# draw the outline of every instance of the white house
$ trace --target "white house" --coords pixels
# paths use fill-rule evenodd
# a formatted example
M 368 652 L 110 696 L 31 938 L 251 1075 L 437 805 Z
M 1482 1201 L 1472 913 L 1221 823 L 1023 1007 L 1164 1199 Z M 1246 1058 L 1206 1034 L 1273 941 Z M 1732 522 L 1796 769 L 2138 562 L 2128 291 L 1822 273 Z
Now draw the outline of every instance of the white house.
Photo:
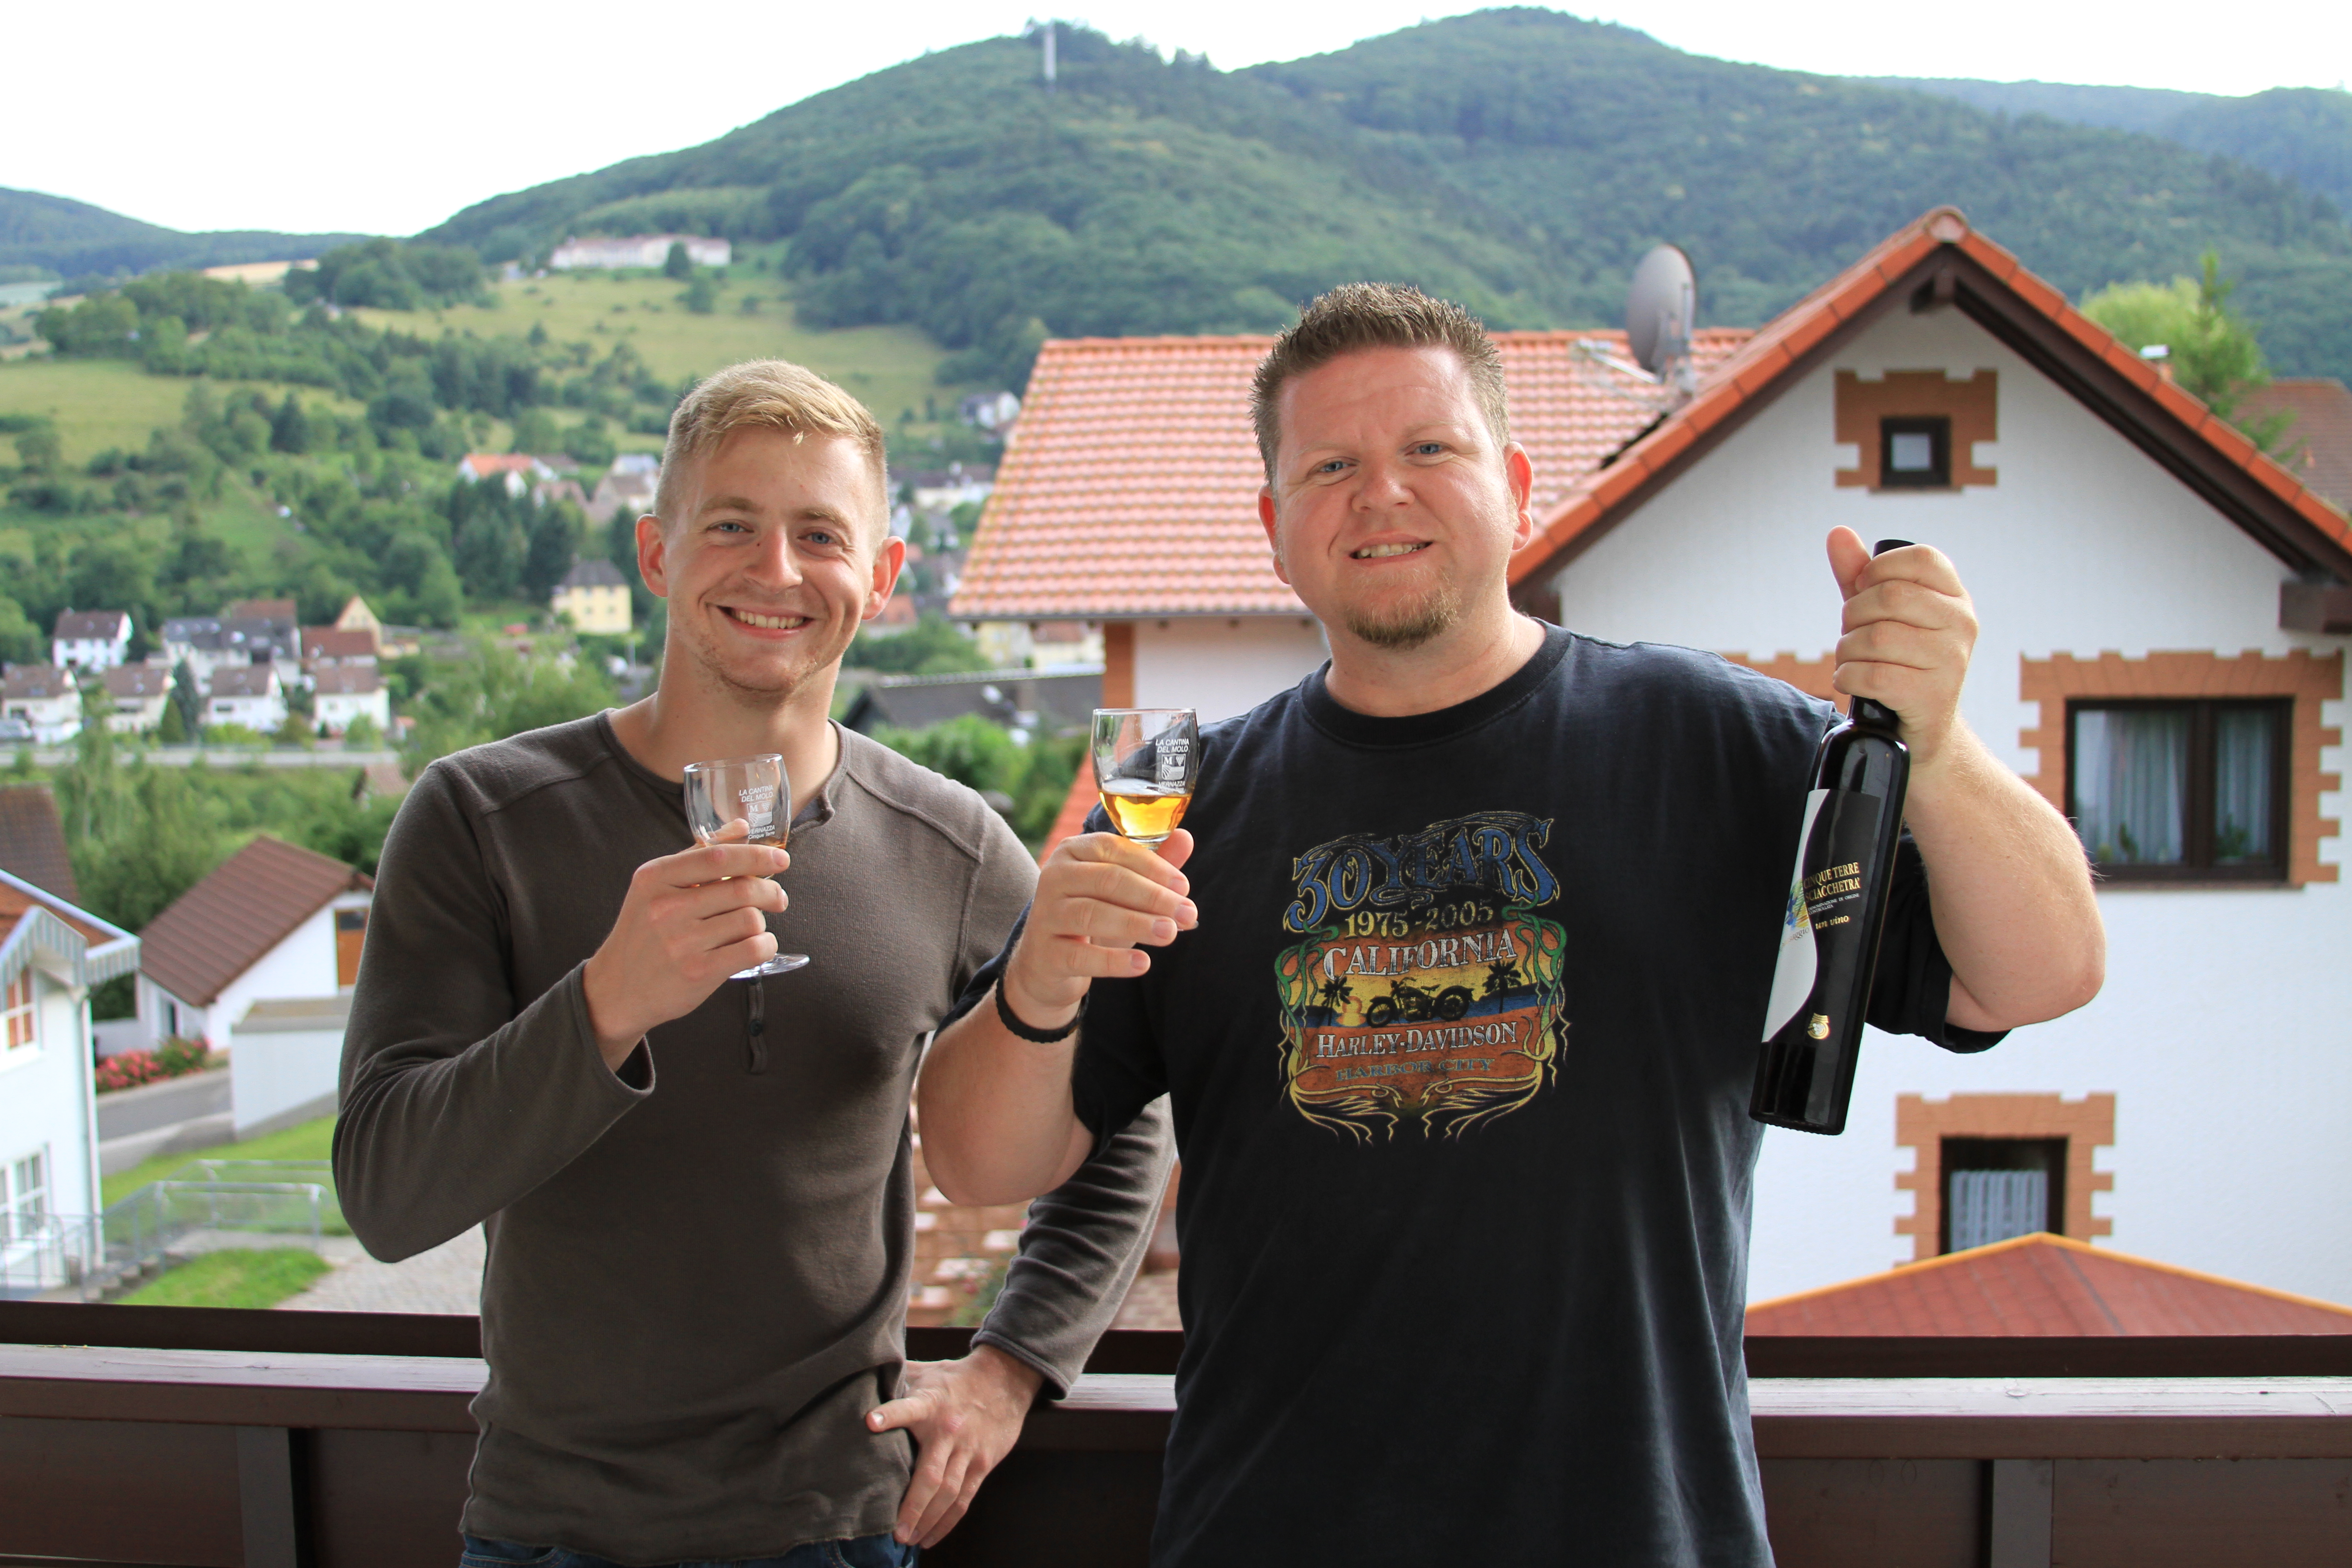
M 136 996 L 139 1019 L 147 1038 L 202 1038 L 217 1047 L 229 1043 L 231 1026 L 257 1001 L 337 996 L 355 983 L 373 882 L 348 865 L 264 835 L 255 839 L 147 924 Z
M 275 732 L 286 720 L 287 709 L 283 689 L 275 663 L 224 664 L 215 666 L 208 685 L 205 704 L 206 724 L 236 724 L 264 734 Z
M 731 261 L 731 243 L 726 239 L 668 233 L 622 237 L 590 237 L 566 239 L 550 254 L 548 264 L 551 270 L 586 268 L 658 268 L 664 266 L 673 245 L 683 244 L 689 260 L 698 266 L 724 267 Z
M 93 1069 L 87 1002 L 89 986 L 136 968 L 141 940 L 19 878 L 0 871 L 0 1298 L 31 1295 L 66 1284 L 66 1258 L 83 1255 L 79 1225 L 100 1211 Z
M 626 453 L 617 456 L 590 497 L 586 509 L 592 520 L 608 521 L 614 511 L 625 510 L 632 516 L 644 515 L 652 510 L 657 491 L 659 459 L 651 454 Z
M 70 671 L 50 665 L 11 665 L 0 679 L 0 708 L 6 717 L 22 720 L 32 728 L 36 741 L 43 744 L 56 744 L 79 735 L 82 721 L 82 695 Z
M 380 733 L 388 731 L 391 721 L 388 689 L 384 687 L 378 666 L 370 661 L 343 664 L 320 664 L 314 668 L 314 720 L 336 734 L 347 730 L 354 720 L 364 715 L 373 722 Z
M 53 629 L 52 661 L 57 666 L 100 669 L 122 664 L 132 630 L 128 613 L 118 610 L 67 610 L 59 612 Z
M 115 710 L 107 718 L 110 731 L 119 733 L 142 733 L 152 731 L 161 722 L 169 696 L 174 672 L 168 667 L 155 662 L 105 668 L 100 677 Z
M 1972 1057 L 1874 1034 L 1865 1042 L 1848 1131 L 1836 1139 L 1770 1131 L 1756 1177 L 1751 1298 L 1776 1299 L 2030 1226 L 2271 1288 L 2352 1303 L 2352 1141 L 2341 1130 L 2352 1080 L 2343 1020 L 2352 1004 L 2352 889 L 2340 881 L 2345 653 L 2352 626 L 2352 523 L 1945 208 L 1906 227 L 1759 333 L 1698 333 L 1698 390 L 1683 404 L 1591 354 L 1561 359 L 1528 333 L 1498 333 L 1518 434 L 1536 460 L 1538 537 L 1511 569 L 1522 607 L 1592 636 L 1710 648 L 1825 694 L 1841 606 L 1822 548 L 1832 525 L 1937 544 L 1957 561 L 1982 619 L 1962 711 L 1994 752 L 2074 819 L 2104 871 L 2100 898 L 2111 943 L 2106 989 L 2090 1006 Z M 1048 344 L 952 610 L 965 618 L 1099 618 L 1108 622 L 1105 700 L 1237 712 L 1297 679 L 1322 654 L 1269 569 L 1253 501 L 1261 476 L 1246 423 L 1245 372 L 1265 341 L 1198 340 L 1160 346 Z M 1094 406 L 1160 421 L 1128 433 L 1133 473 L 1083 461 Z M 1231 405 L 1213 412 L 1187 400 L 1188 376 L 1225 386 Z M 1143 401 L 1095 401 L 1110 383 Z

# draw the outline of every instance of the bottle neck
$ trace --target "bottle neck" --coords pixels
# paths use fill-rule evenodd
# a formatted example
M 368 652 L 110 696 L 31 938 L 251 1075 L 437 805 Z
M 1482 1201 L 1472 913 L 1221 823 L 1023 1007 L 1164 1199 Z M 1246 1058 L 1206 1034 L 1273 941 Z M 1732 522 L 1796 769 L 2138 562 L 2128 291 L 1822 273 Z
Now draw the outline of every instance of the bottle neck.
M 1857 697 L 1852 702 L 1852 721 L 1858 726 L 1894 733 L 1899 730 L 1899 718 L 1893 710 L 1876 700 Z

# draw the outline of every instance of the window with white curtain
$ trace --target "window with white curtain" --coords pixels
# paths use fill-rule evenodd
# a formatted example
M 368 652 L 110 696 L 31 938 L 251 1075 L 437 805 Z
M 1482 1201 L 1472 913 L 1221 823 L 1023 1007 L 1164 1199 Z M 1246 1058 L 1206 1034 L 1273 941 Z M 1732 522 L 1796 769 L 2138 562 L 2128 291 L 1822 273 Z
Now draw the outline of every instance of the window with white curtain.
M 2119 880 L 2277 879 L 2285 874 L 2286 804 L 2292 709 L 2287 701 L 2078 701 L 2069 704 L 2069 813 L 2091 858 L 2107 878 Z
M 0 1164 L 0 1240 L 17 1241 L 35 1234 L 35 1222 L 48 1212 L 46 1150 L 37 1152 Z

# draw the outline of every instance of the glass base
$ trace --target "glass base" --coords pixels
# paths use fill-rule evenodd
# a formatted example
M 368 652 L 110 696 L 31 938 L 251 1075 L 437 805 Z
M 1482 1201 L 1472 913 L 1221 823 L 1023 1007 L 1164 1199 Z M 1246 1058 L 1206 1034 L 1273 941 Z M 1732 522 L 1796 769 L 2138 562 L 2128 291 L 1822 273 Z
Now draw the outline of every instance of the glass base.
M 810 963 L 811 960 L 808 955 L 778 953 L 761 964 L 734 973 L 729 977 L 737 980 L 754 980 L 768 976 L 793 972 Z

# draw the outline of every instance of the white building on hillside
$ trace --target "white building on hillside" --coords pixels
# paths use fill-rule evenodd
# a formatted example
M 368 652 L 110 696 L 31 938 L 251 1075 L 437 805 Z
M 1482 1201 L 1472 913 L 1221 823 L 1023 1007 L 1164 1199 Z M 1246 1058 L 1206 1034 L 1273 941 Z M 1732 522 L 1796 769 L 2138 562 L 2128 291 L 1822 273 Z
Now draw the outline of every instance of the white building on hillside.
M 689 260 L 698 266 L 723 267 L 731 262 L 731 244 L 727 239 L 673 234 L 649 234 L 618 237 L 591 237 L 569 239 L 556 247 L 549 257 L 548 267 L 553 270 L 585 268 L 658 268 L 664 266 L 673 245 L 684 245 Z
M 2074 819 L 2097 861 L 2110 949 L 2105 991 L 2089 1006 L 1971 1057 L 1874 1033 L 1864 1047 L 1848 1131 L 1835 1139 L 1769 1132 L 1756 1175 L 1750 1289 L 1758 1300 L 1830 1285 L 2024 1224 L 2205 1272 L 2352 1303 L 2352 1210 L 2325 1196 L 2352 1189 L 2352 1054 L 2342 1048 L 2352 1004 L 2352 888 L 2344 881 L 2345 654 L 2352 643 L 2352 522 L 1946 208 L 1906 227 L 1761 331 L 1697 333 L 1697 392 L 1683 404 L 1549 333 L 1498 333 L 1517 433 L 1534 456 L 1538 535 L 1511 566 L 1521 606 L 1591 636 L 1713 649 L 1825 696 L 1841 608 L 1822 551 L 1831 526 L 1933 543 L 1955 559 L 1982 618 L 1962 713 L 1993 752 Z M 1107 622 L 1106 704 L 1197 705 L 1205 721 L 1244 711 L 1321 663 L 1320 637 L 1272 572 L 1254 501 L 1262 476 L 1247 423 L 1247 382 L 1264 339 L 1048 343 L 951 611 L 963 618 Z M 1986 1205 L 1999 1190 L 2029 1193 L 2031 1215 L 2004 1216 Z M 1105 410 L 1124 421 L 1120 461 L 1102 459 Z M 1621 334 L 1581 334 L 1622 356 Z
M 263 734 L 274 733 L 283 723 L 288 713 L 283 691 L 275 663 L 225 664 L 215 667 L 207 690 L 205 708 L 206 724 L 236 724 Z
M 108 729 L 116 733 L 145 733 L 161 723 L 174 674 L 170 668 L 156 662 L 105 668 L 100 677 L 115 710 L 108 718 Z
M 32 728 L 37 742 L 54 745 L 79 735 L 82 721 L 82 694 L 71 672 L 52 665 L 11 665 L 0 679 L 0 708 L 6 717 L 22 720 Z
M 568 616 L 577 631 L 611 635 L 625 635 L 632 629 L 633 618 L 629 582 L 610 561 L 599 557 L 580 561 L 566 574 L 551 594 L 551 608 L 558 616 Z
M 257 1000 L 336 996 L 355 983 L 372 893 L 373 880 L 348 865 L 267 836 L 258 837 L 147 924 L 136 996 L 138 1016 L 147 1038 L 203 1038 L 217 1047 L 228 1045 L 231 1028 Z
M 337 735 L 347 730 L 354 720 L 363 716 L 371 720 L 381 735 L 390 730 L 389 692 L 383 684 L 378 666 L 373 662 L 319 665 L 314 668 L 314 721 Z
M 59 612 L 53 629 L 52 662 L 60 667 L 100 669 L 122 664 L 131 634 L 131 616 L 121 610 L 68 610 Z
M 67 1284 L 66 1258 L 88 1256 L 83 1226 L 101 1209 L 89 1008 L 89 986 L 137 968 L 141 940 L 14 875 L 0 872 L 0 1298 L 32 1295 Z

